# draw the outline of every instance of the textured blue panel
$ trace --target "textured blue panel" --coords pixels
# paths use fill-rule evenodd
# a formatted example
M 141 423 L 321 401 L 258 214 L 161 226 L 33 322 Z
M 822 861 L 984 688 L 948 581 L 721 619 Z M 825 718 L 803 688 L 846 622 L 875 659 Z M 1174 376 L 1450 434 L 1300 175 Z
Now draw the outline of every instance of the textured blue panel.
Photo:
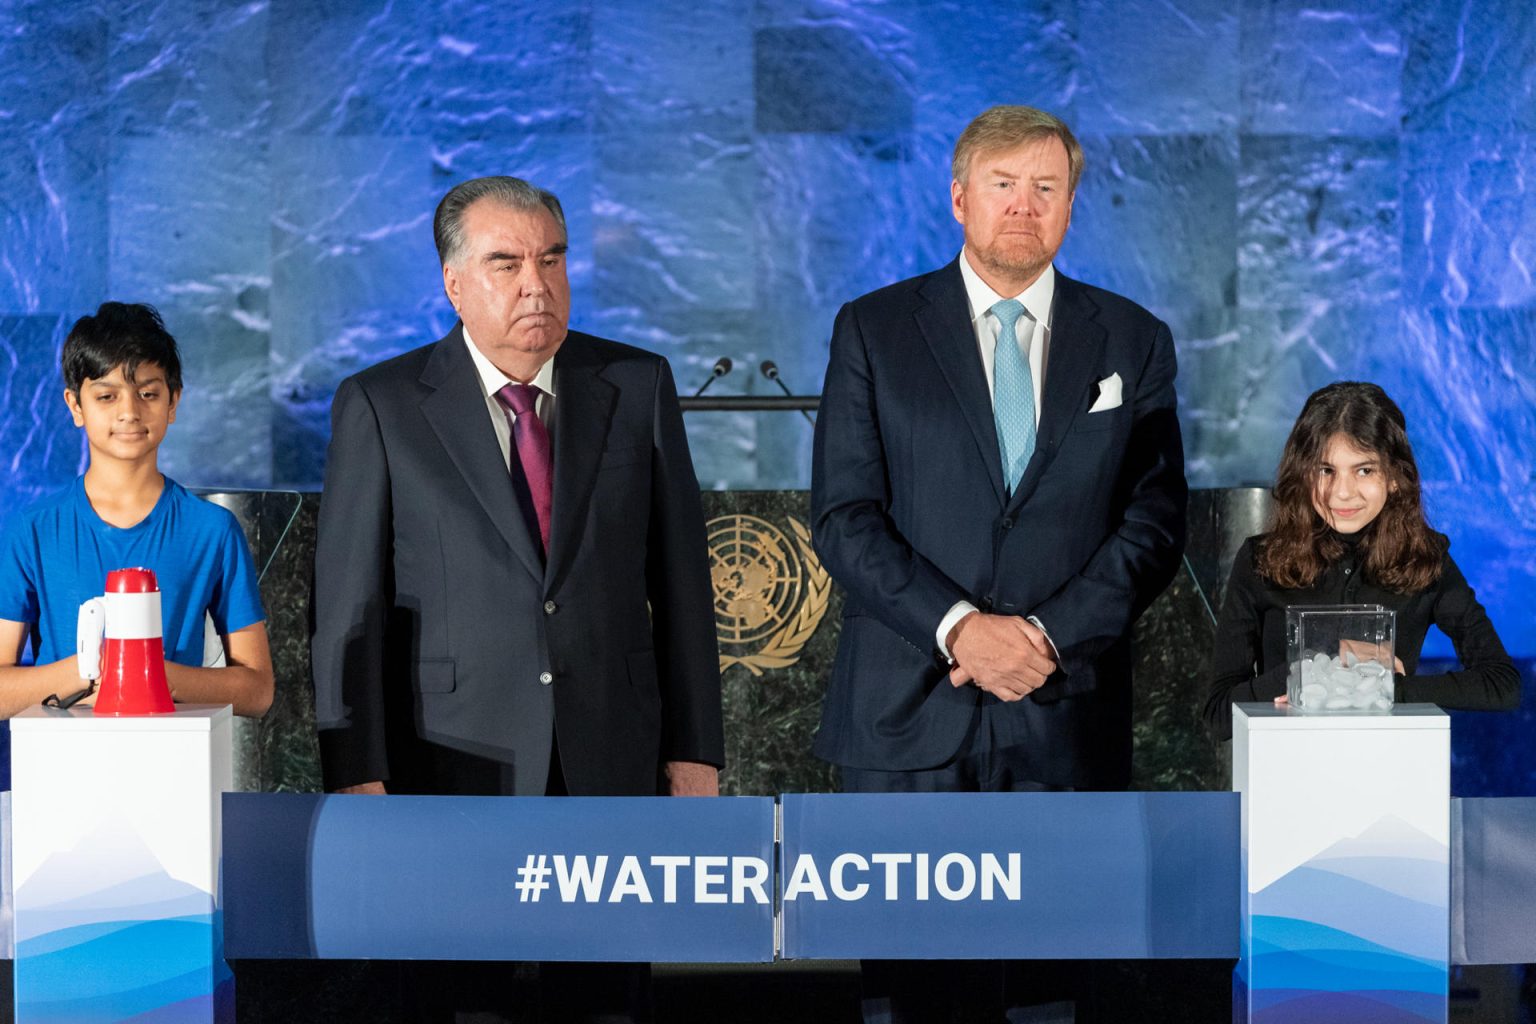
M 1231 131 L 1238 122 L 1238 8 L 1225 0 L 1181 0 L 1177 3 L 1125 2 L 1121 0 L 1078 0 L 1078 36 L 1083 58 L 1080 70 L 1081 93 L 1076 96 L 1076 131 L 1144 134 Z
M 1407 50 L 1402 89 L 1406 128 L 1413 131 L 1536 130 L 1536 80 L 1529 71 L 1536 62 L 1536 8 L 1522 0 L 1441 0 L 1435 3 L 1404 4 L 1403 16 Z
M 833 316 L 842 303 L 894 281 L 940 267 L 955 258 L 962 244 L 961 228 L 953 219 L 949 194 L 951 140 L 933 135 L 863 136 L 791 135 L 759 138 L 756 145 L 759 167 L 757 288 L 767 351 L 793 355 L 802 363 L 813 361 L 820 380 Z
M 869 9 L 845 8 L 834 18 L 803 18 L 799 23 L 779 24 L 759 29 L 755 35 L 756 128 L 765 132 L 886 132 L 908 130 L 913 126 L 913 71 L 910 36 L 902 26 Z
M 74 427 L 63 398 L 63 383 L 58 354 L 72 318 L 40 316 L 0 316 L 0 437 L 0 446 L 7 483 L 5 504 L 9 508 L 22 507 L 28 501 L 64 484 L 86 468 L 83 433 Z
M 1071 0 L 1048 0 L 1012 10 L 996 5 L 949 0 L 916 4 L 910 15 L 916 91 L 915 127 L 921 131 L 934 131 L 952 141 L 978 112 L 998 103 L 1026 104 L 1053 111 L 1070 122 L 1074 120 L 1074 97 L 1080 86 L 1079 73 L 1083 60 L 1077 36 L 1077 5 Z
M 81 121 L 83 115 L 102 104 L 107 85 L 108 19 L 98 5 L 59 4 L 48 0 L 13 0 L 0 7 L 0 90 L 7 119 L 57 132 Z
M 274 352 L 308 352 L 318 339 L 305 335 L 299 325 L 303 320 L 341 316 L 359 310 L 416 306 L 441 290 L 440 273 L 431 239 L 431 217 L 438 197 L 432 187 L 427 143 L 423 140 L 370 137 L 286 137 L 274 139 L 272 159 L 274 201 L 272 238 Z
M 66 312 L 94 309 L 105 289 L 107 121 L 105 111 L 108 25 L 99 8 L 27 0 L 0 6 L 0 127 L 5 139 L 0 155 L 0 313 Z
M 1354 0 L 1323 6 L 1303 0 L 1268 0 L 1244 5 L 1241 24 L 1242 95 L 1242 131 L 1251 133 L 1302 134 L 1396 135 L 1400 124 L 1400 85 L 1404 61 L 1403 42 L 1395 10 L 1372 0 Z
M 1181 415 L 1189 461 L 1188 473 L 1192 486 L 1223 486 L 1238 483 L 1271 485 L 1285 439 L 1307 393 L 1337 379 L 1371 377 L 1373 360 L 1385 345 L 1393 344 L 1397 332 L 1395 304 L 1333 305 L 1321 303 L 1292 309 L 1243 309 L 1230 316 L 1211 314 L 1197 321 L 1179 343 Z
M 265 41 L 269 12 L 267 3 L 230 4 L 216 0 L 124 0 L 116 5 L 108 63 L 110 81 L 108 95 L 115 134 L 206 133 L 228 139 L 247 139 L 271 127 Z
M 435 137 L 500 138 L 530 129 L 584 130 L 591 124 L 594 103 L 590 59 L 592 42 L 591 17 L 586 4 L 490 3 L 479 0 L 453 0 L 440 4 L 406 4 L 407 9 L 432 11 L 419 57 L 425 64 L 426 88 L 410 98 L 430 107 L 431 129 Z
M 105 184 L 107 142 L 101 133 L 105 119 L 97 113 L 87 125 L 72 126 L 68 131 L 9 139 L 0 152 L 0 284 L 0 310 L 29 313 L 94 310 L 107 288 L 107 194 Z
M 1477 135 L 1449 137 L 1442 134 L 1406 135 L 1403 140 L 1404 264 L 1407 300 L 1425 303 L 1482 306 L 1529 306 L 1536 302 L 1536 141 L 1529 135 Z
M 1536 646 L 1536 627 L 1529 613 L 1530 597 L 1536 593 L 1536 550 L 1530 540 L 1536 533 L 1536 385 L 1536 310 L 1431 309 L 1409 309 L 1404 316 L 1399 359 L 1381 358 L 1376 376 L 1404 406 L 1423 477 L 1426 506 L 1432 523 L 1453 537 L 1453 552 L 1489 608 L 1507 646 L 1518 655 Z M 1446 643 L 1438 651 L 1450 653 Z
M 328 433 L 328 408 L 336 383 L 348 374 L 388 356 L 436 339 L 453 321 L 443 311 L 440 270 L 431 241 L 430 220 L 436 201 L 426 140 L 361 137 L 278 137 L 273 145 L 274 204 L 272 310 L 273 479 L 281 484 L 318 480 Z
M 433 5 L 372 0 L 272 0 L 267 33 L 266 64 L 271 86 L 272 115 L 276 131 L 324 135 L 397 134 L 424 132 L 430 122 L 432 94 L 428 87 L 428 73 L 438 49 L 431 20 Z
M 124 300 L 183 304 L 193 308 L 230 311 L 253 329 L 266 330 L 266 310 L 271 268 L 269 211 L 250 198 L 270 195 L 271 183 L 265 141 L 238 145 L 204 134 L 119 138 L 114 147 L 110 178 L 110 294 Z
M 1326 139 L 1286 136 L 1242 138 L 1239 181 L 1238 298 L 1242 307 L 1290 307 L 1325 301 L 1377 302 L 1397 298 L 1401 280 L 1397 140 Z
M 213 310 L 172 305 L 160 307 L 168 328 L 176 336 L 182 360 L 184 388 L 176 419 L 160 449 L 159 468 L 179 482 L 193 488 L 259 488 L 270 484 L 273 458 L 269 388 L 270 359 L 265 316 L 243 315 L 241 311 Z
M 601 131 L 627 132 L 647 128 L 739 134 L 752 117 L 754 92 L 753 42 L 750 4 L 700 4 L 684 0 L 654 0 L 643 4 L 609 0 L 595 4 L 591 68 L 596 87 L 592 110 Z
M 751 214 L 754 181 L 751 143 L 745 135 L 717 137 L 705 133 L 604 134 L 598 141 L 598 167 L 593 199 L 596 240 L 596 297 L 601 308 L 633 306 L 658 313 L 687 308 L 748 309 L 755 303 L 751 286 L 754 250 Z
M 1059 259 L 1061 269 L 1090 283 L 1114 290 L 1148 306 L 1164 302 L 1205 307 L 1233 304 L 1237 270 L 1232 240 L 1236 227 L 1238 157 L 1235 139 L 1230 135 L 1081 137 L 1085 152 L 1084 181 L 1074 202 L 1073 221 Z

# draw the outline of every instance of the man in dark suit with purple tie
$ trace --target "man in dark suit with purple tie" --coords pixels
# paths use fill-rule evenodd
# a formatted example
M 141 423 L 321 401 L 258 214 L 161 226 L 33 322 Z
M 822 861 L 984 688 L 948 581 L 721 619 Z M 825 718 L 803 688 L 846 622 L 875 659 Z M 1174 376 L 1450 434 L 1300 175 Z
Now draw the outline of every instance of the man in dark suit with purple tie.
M 718 661 L 702 508 L 671 374 L 665 359 L 638 349 L 570 330 L 564 214 L 556 197 L 516 178 L 496 177 L 461 183 L 442 200 L 433 223 L 445 288 L 461 322 L 442 339 L 343 380 L 335 397 L 317 547 L 312 658 L 326 788 L 357 793 L 556 795 L 715 794 L 723 750 Z
M 1124 788 L 1130 775 L 1131 626 L 1173 576 L 1182 553 L 1187 495 L 1174 388 L 1175 352 L 1167 325 L 1127 299 L 1066 278 L 1051 265 L 1067 229 L 1084 156 L 1068 127 L 1052 115 L 1025 107 L 996 107 L 979 116 L 960 136 L 953 159 L 952 208 L 965 233 L 962 253 L 945 268 L 876 291 L 844 306 L 836 320 L 815 440 L 812 499 L 815 549 L 848 595 L 838 650 L 814 751 L 840 767 L 844 790 L 861 792 L 1010 791 Z M 924 1007 L 921 992 L 952 1002 L 954 989 L 925 984 L 920 972 L 866 972 L 867 1020 L 934 1019 L 950 1002 Z

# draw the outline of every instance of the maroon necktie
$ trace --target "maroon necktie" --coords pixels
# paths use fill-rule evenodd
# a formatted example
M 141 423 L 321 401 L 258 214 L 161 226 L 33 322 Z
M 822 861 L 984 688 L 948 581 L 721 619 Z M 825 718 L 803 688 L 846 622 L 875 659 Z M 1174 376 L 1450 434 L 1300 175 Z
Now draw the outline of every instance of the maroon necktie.
M 509 383 L 496 392 L 496 398 L 512 414 L 509 418 L 515 447 L 531 496 L 543 549 L 547 552 L 549 543 L 552 501 L 552 464 L 549 437 L 546 429 L 536 412 L 536 401 L 541 391 L 533 385 Z

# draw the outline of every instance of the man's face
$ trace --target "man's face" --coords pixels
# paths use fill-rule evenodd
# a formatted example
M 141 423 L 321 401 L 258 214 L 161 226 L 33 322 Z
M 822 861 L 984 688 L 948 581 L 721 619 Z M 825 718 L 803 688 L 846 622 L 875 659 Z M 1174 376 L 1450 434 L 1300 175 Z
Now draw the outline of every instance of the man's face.
M 514 209 L 484 198 L 470 205 L 463 214 L 465 245 L 458 261 L 443 267 L 445 290 L 476 346 L 499 370 L 526 382 L 552 357 L 566 336 L 570 307 L 570 291 L 566 271 L 566 246 L 552 213 L 542 208 L 532 211 Z
M 952 182 L 953 215 L 964 226 L 965 244 L 988 283 L 1005 296 L 1015 294 L 1030 285 L 1056 256 L 1069 224 L 1073 197 L 1069 192 L 1070 168 L 1067 150 L 1060 140 L 1052 135 L 1013 148 L 973 154 L 965 182 Z
M 77 427 L 84 427 L 93 459 L 104 458 L 133 462 L 151 455 L 163 439 L 168 425 L 174 421 L 179 395 L 169 390 L 164 369 L 155 363 L 142 363 L 137 368 L 134 381 L 127 381 L 121 364 L 100 378 L 88 378 L 83 381 L 78 394 L 66 389 L 65 399 Z

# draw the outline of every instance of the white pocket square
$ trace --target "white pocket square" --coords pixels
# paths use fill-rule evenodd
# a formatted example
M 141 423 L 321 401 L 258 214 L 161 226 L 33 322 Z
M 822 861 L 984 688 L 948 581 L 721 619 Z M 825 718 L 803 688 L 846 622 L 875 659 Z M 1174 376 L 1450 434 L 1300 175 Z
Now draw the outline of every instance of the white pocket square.
M 1122 381 L 1117 371 L 1098 382 L 1098 396 L 1088 412 L 1095 413 L 1112 410 L 1119 407 L 1122 403 Z

